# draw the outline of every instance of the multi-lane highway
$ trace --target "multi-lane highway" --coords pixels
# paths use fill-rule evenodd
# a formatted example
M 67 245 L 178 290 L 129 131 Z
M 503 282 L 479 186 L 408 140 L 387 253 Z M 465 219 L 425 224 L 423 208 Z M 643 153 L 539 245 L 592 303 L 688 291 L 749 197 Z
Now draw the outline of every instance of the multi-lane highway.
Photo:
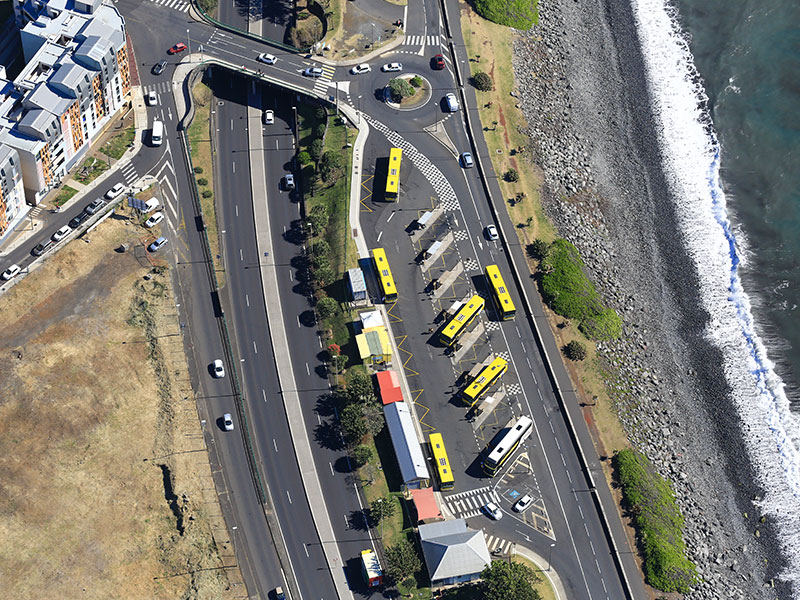
M 190 20 L 185 12 L 149 2 L 118 0 L 136 50 L 143 92 L 157 91 L 159 105 L 147 109 L 149 121 L 158 114 L 169 133 L 163 148 L 144 147 L 127 168 L 107 180 L 108 187 L 119 181 L 129 184 L 148 173 L 157 180 L 166 210 L 165 230 L 172 243 L 167 250 L 176 264 L 180 314 L 189 332 L 186 344 L 194 362 L 193 387 L 200 391 L 212 462 L 222 467 L 216 481 L 248 590 L 263 597 L 276 586 L 296 583 L 303 598 L 333 598 L 337 595 L 311 511 L 327 511 L 339 553 L 345 563 L 374 542 L 360 522 L 361 500 L 355 483 L 341 467 L 343 451 L 320 441 L 318 433 L 335 418 L 321 400 L 329 386 L 320 366 L 321 343 L 315 328 L 308 325 L 309 302 L 297 280 L 296 259 L 302 253 L 301 238 L 295 234 L 300 209 L 297 196 L 279 189 L 280 177 L 293 167 L 295 96 L 248 76 L 267 72 L 272 80 L 355 107 L 371 130 L 363 154 L 361 223 L 370 247 L 387 247 L 401 298 L 388 312 L 424 433 L 444 431 L 458 489 L 443 498 L 447 510 L 499 539 L 527 545 L 552 561 L 571 598 L 625 598 L 611 549 L 529 323 L 519 314 L 514 321 L 500 322 L 490 308 L 480 320 L 487 334 L 456 362 L 430 339 L 441 309 L 469 293 L 487 293 L 481 270 L 488 264 L 498 264 L 509 286 L 513 281 L 505 248 L 511 247 L 485 238 L 484 227 L 495 222 L 477 169 L 462 170 L 457 155 L 472 150 L 462 110 L 475 110 L 474 102 L 457 113 L 443 112 L 441 96 L 458 90 L 438 2 L 409 1 L 406 26 L 407 43 L 372 61 L 371 73 L 351 76 L 347 68 L 324 64 L 322 78 L 304 78 L 302 70 L 318 64 L 302 56 L 267 47 L 261 42 Z M 211 83 L 216 98 L 212 120 L 216 157 L 218 222 L 226 283 L 221 304 L 233 333 L 233 367 L 243 385 L 244 413 L 237 411 L 230 378 L 212 379 L 207 365 L 225 354 L 212 283 L 195 222 L 188 172 L 176 132 L 180 116 L 173 98 L 175 58 L 161 76 L 149 71 L 173 43 L 184 40 L 203 58 L 218 58 L 245 71 L 244 75 L 216 68 Z M 287 380 L 278 376 L 267 314 L 260 265 L 274 264 L 279 282 L 281 318 L 286 331 L 296 390 L 323 496 L 309 500 L 292 449 L 292 437 L 280 393 Z M 504 356 L 511 365 L 503 379 L 504 403 L 477 428 L 466 417 L 466 411 L 452 401 L 459 375 L 490 354 Z M 536 430 L 506 473 L 491 481 L 475 467 L 479 454 L 510 418 L 526 414 L 534 419 Z M 380 64 L 402 61 L 405 73 L 418 73 L 430 82 L 432 98 L 414 111 L 399 111 L 382 102 L 379 92 L 391 76 L 379 71 Z M 399 203 L 376 202 L 380 174 L 375 165 L 394 146 L 404 149 Z M 425 244 L 450 234 L 454 241 L 436 265 L 424 275 L 414 260 Z M 442 299 L 434 299 L 424 292 L 432 278 L 460 263 L 465 270 Z M 248 421 L 257 464 L 269 497 L 263 508 L 245 452 L 242 414 Z M 259 254 L 254 200 L 267 202 L 272 255 Z M 423 211 L 442 206 L 444 215 L 419 241 L 409 238 L 406 228 Z M 521 518 L 509 509 L 520 492 L 535 494 L 539 519 Z M 231 2 L 221 4 L 220 20 L 247 30 L 246 10 Z M 476 512 L 483 499 L 498 499 L 506 517 L 495 523 Z M 36 236 L 48 236 L 82 208 L 82 204 L 62 213 Z M 224 432 L 217 421 L 225 411 L 236 414 L 235 432 Z M 257 164 L 267 188 L 253 194 L 251 164 Z M 279 15 L 261 30 L 268 37 L 282 36 Z M 258 129 L 260 159 L 253 162 L 248 136 Z M 279 56 L 276 65 L 260 64 L 255 58 L 265 50 Z M 5 258 L 24 266 L 29 248 L 20 248 Z M 265 126 L 259 118 L 261 108 L 275 110 L 275 124 Z M 432 70 L 430 57 L 442 53 L 447 69 Z M 351 585 L 357 587 L 357 571 L 346 570 Z

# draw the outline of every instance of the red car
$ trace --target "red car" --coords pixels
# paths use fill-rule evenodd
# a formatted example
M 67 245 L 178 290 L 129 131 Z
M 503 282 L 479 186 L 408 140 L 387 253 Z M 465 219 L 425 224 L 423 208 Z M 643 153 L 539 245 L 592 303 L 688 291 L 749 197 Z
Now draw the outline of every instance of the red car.
M 168 54 L 176 54 L 181 52 L 187 49 L 187 46 L 183 43 L 177 43 L 168 50 Z
M 444 58 L 442 54 L 438 54 L 433 57 L 432 62 L 432 68 L 436 70 L 441 70 L 445 69 L 445 63 Z

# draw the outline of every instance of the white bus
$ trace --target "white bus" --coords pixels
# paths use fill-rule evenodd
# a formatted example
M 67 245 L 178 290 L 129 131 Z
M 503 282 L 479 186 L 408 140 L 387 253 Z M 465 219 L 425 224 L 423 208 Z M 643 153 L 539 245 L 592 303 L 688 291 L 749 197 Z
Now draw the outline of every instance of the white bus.
M 492 477 L 496 475 L 498 471 L 524 440 L 531 434 L 533 427 L 532 419 L 526 416 L 521 416 L 515 423 L 513 420 L 508 423 L 506 432 L 494 448 L 482 462 L 482 466 L 484 473 Z

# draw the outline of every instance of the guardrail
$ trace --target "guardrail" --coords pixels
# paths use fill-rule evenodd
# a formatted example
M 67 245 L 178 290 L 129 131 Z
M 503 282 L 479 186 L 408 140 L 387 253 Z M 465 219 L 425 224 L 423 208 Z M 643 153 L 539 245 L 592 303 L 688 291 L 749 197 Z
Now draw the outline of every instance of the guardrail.
M 488 206 L 500 232 L 500 239 L 510 267 L 515 283 L 523 298 L 527 318 L 531 327 L 556 399 L 566 419 L 571 442 L 576 450 L 583 473 L 591 489 L 593 502 L 600 516 L 605 536 L 613 551 L 614 563 L 622 582 L 627 598 L 636 600 L 626 571 L 621 561 L 619 549 L 613 536 L 606 512 L 598 495 L 595 482 L 584 451 L 579 439 L 576 428 L 568 408 L 549 355 L 547 351 L 532 308 L 532 303 L 524 286 L 522 277 L 513 256 L 489 185 L 488 178 L 478 151 L 472 124 L 469 113 L 463 79 L 459 69 L 446 6 L 446 0 L 440 0 L 448 41 L 448 47 L 459 87 L 467 133 L 474 156 L 481 183 L 488 201 Z

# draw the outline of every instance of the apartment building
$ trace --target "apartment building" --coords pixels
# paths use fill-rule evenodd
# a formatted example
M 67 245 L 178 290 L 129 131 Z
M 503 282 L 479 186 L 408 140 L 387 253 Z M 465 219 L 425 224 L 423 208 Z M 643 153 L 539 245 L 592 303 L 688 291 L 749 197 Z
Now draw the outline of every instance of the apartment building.
M 51 0 L 47 2 L 14 0 L 26 65 L 13 81 L 0 77 L 0 149 L 13 149 L 18 157 L 26 205 L 14 219 L 8 219 L 5 233 L 0 227 L 0 241 L 51 190 L 59 185 L 66 173 L 84 157 L 93 141 L 129 99 L 130 83 L 124 20 L 116 8 L 96 0 L 81 2 L 70 0 Z M 11 215 L 10 206 L 4 205 L 0 211 Z
M 24 217 L 25 198 L 19 156 L 16 150 L 7 146 L 0 146 L 0 240 L 9 229 L 11 223 L 19 223 L 21 213 Z

